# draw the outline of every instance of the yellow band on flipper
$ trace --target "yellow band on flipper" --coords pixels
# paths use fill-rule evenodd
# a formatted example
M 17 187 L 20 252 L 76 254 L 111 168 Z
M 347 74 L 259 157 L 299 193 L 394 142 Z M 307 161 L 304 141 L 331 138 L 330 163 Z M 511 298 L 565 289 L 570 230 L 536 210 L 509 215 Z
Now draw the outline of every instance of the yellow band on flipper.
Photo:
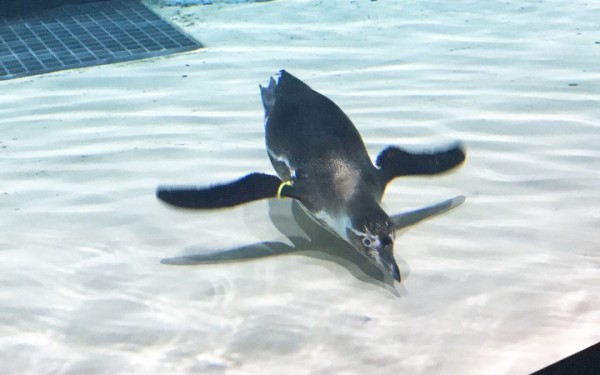
M 292 184 L 292 182 L 290 181 L 285 181 L 280 184 L 278 189 L 277 192 L 277 198 L 281 199 L 285 198 L 281 196 L 282 191 L 285 186 L 291 186 Z

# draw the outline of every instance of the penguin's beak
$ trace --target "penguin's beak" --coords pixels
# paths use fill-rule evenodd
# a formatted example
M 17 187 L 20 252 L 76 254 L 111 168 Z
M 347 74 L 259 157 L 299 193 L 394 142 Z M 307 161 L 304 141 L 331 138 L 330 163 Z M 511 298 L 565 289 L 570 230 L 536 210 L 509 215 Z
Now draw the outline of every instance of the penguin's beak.
M 393 243 L 391 244 L 387 244 L 383 245 L 380 249 L 378 249 L 381 264 L 386 271 L 391 275 L 394 280 L 401 282 L 401 278 L 399 268 L 397 264 L 393 255 Z

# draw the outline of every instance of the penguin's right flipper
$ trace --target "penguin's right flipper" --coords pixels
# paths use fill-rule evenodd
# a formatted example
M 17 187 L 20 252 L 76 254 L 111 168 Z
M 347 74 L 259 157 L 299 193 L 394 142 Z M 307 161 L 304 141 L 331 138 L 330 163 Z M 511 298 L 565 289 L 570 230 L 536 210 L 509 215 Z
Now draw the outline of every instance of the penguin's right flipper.
M 293 194 L 294 190 L 290 184 L 283 182 L 276 176 L 260 173 L 252 173 L 232 182 L 219 185 L 201 187 L 195 186 L 159 186 L 156 192 L 157 198 L 171 205 L 182 208 L 193 209 L 212 209 L 230 207 L 257 200 L 278 197 L 289 197 L 294 198 Z
M 400 176 L 419 175 L 433 175 L 445 172 L 454 168 L 460 165 L 465 161 L 466 155 L 463 147 L 458 142 L 445 148 L 422 152 L 412 152 L 391 146 L 382 151 L 378 156 L 376 160 L 376 164 L 380 169 L 385 185 L 393 179 Z

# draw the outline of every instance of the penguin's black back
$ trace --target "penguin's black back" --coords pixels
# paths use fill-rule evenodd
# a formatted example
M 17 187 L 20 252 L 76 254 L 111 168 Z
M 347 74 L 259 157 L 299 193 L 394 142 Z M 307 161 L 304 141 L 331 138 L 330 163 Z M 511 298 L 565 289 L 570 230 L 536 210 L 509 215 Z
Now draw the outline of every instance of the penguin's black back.
M 335 103 L 323 95 L 313 90 L 303 82 L 285 71 L 282 71 L 275 90 L 275 99 L 270 107 L 265 103 L 268 119 L 266 125 L 266 143 L 271 152 L 277 155 L 285 157 L 293 165 L 303 165 L 317 163 L 326 163 L 330 160 L 334 159 L 355 164 L 359 167 L 365 164 L 372 165 L 363 142 L 358 132 L 350 120 Z
M 359 197 L 377 202 L 381 199 L 384 187 L 377 169 L 373 166 L 360 135 L 350 120 L 333 101 L 313 90 L 308 85 L 283 70 L 276 86 L 272 80 L 268 88 L 263 89 L 263 101 L 267 118 L 265 131 L 267 147 L 272 164 L 280 177 L 285 180 L 292 179 L 296 193 L 301 198 L 302 204 L 312 212 L 327 211 L 337 216 L 348 209 L 348 200 Z

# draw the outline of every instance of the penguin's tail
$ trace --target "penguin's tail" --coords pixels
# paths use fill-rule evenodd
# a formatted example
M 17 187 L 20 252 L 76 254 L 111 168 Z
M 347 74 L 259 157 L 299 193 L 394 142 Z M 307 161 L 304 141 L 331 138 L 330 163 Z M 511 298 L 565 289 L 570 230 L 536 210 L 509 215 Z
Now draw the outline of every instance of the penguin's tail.
M 275 104 L 277 82 L 271 76 L 268 87 L 264 87 L 261 85 L 259 85 L 261 91 L 261 95 L 263 104 L 265 111 L 265 117 L 268 117 L 271 111 Z

